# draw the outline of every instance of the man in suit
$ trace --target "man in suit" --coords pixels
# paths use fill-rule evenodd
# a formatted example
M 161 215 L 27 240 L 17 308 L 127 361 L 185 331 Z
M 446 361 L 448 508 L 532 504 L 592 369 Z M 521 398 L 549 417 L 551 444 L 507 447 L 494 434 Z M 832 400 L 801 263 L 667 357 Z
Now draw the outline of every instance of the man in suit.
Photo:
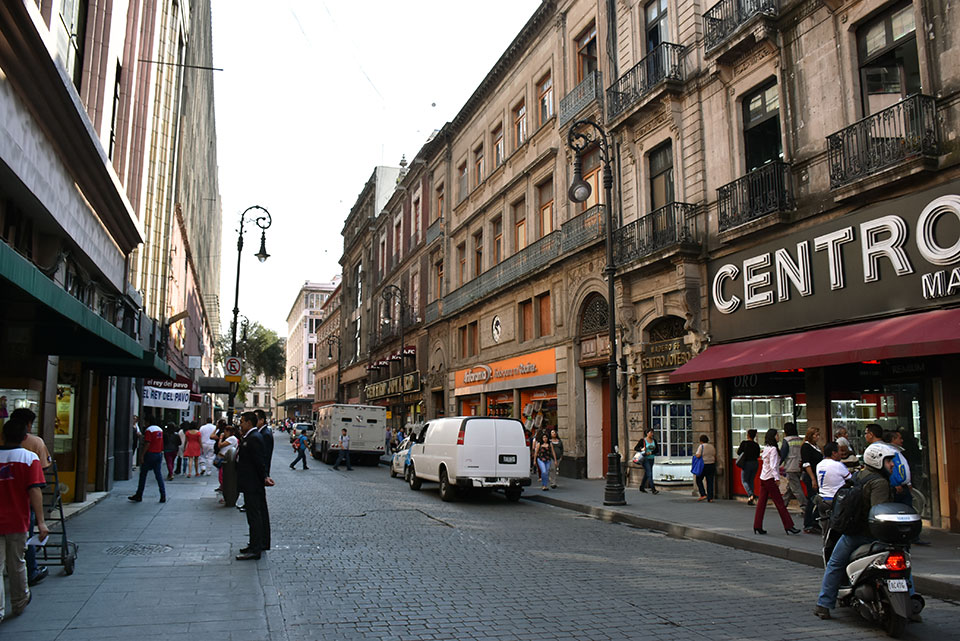
M 269 478 L 271 471 L 272 458 L 274 450 L 274 437 L 272 429 L 266 423 L 266 416 L 265 411 L 261 409 L 254 410 L 256 417 L 256 428 L 262 437 L 264 444 L 264 455 L 266 473 Z M 266 535 L 265 541 L 267 550 L 271 549 L 269 512 L 264 502 L 263 520 L 264 519 Z
M 252 412 L 243 412 L 240 419 L 242 438 L 239 447 L 237 462 L 237 479 L 238 489 L 243 492 L 249 531 L 249 544 L 240 550 L 240 554 L 236 556 L 236 560 L 255 560 L 260 558 L 262 551 L 269 549 L 269 522 L 265 518 L 267 508 L 265 487 L 275 485 L 267 472 L 265 464 L 265 448 L 263 438 L 256 428 L 257 416 Z

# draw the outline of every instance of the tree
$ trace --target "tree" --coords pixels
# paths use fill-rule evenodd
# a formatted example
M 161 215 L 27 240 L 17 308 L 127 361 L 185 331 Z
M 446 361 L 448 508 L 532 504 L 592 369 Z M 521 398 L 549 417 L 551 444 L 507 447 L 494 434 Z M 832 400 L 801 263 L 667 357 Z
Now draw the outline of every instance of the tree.
M 242 327 L 237 340 L 237 353 L 244 362 L 245 374 L 256 377 L 262 374 L 269 380 L 273 380 L 285 375 L 285 339 L 279 337 L 276 332 L 264 327 L 255 321 Z M 231 354 L 231 335 L 229 331 L 218 340 L 218 352 L 221 361 Z

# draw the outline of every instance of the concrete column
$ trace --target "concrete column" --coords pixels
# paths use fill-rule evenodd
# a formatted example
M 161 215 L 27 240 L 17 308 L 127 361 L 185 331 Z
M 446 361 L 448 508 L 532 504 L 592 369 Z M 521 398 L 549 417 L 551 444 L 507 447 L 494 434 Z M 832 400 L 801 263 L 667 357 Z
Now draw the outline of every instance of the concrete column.
M 833 434 L 829 431 L 831 426 L 829 393 L 826 388 L 826 372 L 824 368 L 806 368 L 804 374 L 804 379 L 807 407 L 806 405 L 807 427 L 816 427 L 820 429 L 820 443 L 822 444 L 834 438 Z

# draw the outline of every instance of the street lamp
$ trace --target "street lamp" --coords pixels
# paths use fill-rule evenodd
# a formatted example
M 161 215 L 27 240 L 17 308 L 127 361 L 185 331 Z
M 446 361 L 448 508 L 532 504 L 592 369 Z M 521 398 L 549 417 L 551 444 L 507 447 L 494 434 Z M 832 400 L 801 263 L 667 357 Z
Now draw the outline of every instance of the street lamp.
M 233 320 L 231 328 L 231 356 L 237 356 L 237 329 L 239 310 L 238 305 L 240 278 L 240 270 L 244 238 L 243 238 L 245 222 L 254 222 L 261 230 L 261 246 L 256 256 L 262 264 L 269 256 L 265 247 L 265 230 L 271 226 L 272 218 L 269 212 L 261 206 L 255 204 L 243 211 L 240 217 L 240 223 L 237 246 L 238 253 L 237 270 L 235 289 L 235 304 L 233 310 Z M 232 423 L 235 409 L 235 396 L 239 384 L 231 383 L 228 404 L 228 421 Z M 263 213 L 259 215 L 253 214 L 248 218 L 247 214 L 253 210 L 258 210 Z
M 401 411 L 399 427 L 403 427 L 406 416 L 405 397 L 404 344 L 404 318 L 405 298 L 403 290 L 397 285 L 391 284 L 384 287 L 381 295 L 386 302 L 391 303 L 395 300 L 398 304 L 399 312 L 400 356 L 400 403 Z
M 568 145 L 574 152 L 574 176 L 567 195 L 574 202 L 585 202 L 591 195 L 591 186 L 582 177 L 582 156 L 587 147 L 598 144 L 603 168 L 604 207 L 606 212 L 606 265 L 604 269 L 608 286 L 608 325 L 609 357 L 608 366 L 611 444 L 613 450 L 607 454 L 608 468 L 603 501 L 605 505 L 626 505 L 618 443 L 619 437 L 616 342 L 615 301 L 614 278 L 616 270 L 613 255 L 613 207 L 612 188 L 613 184 L 612 159 L 606 133 L 595 121 L 587 119 L 574 122 L 568 133 Z
M 299 386 L 300 382 L 299 377 L 299 369 L 297 365 L 292 365 L 289 367 L 290 375 L 290 380 L 293 381 L 294 379 L 294 372 L 296 372 L 296 384 L 294 392 L 295 408 L 295 414 L 299 411 L 296 407 L 299 403 Z
M 331 335 L 326 338 L 326 342 L 328 346 L 328 361 L 333 358 L 332 348 L 334 344 L 337 346 L 337 360 L 336 381 L 335 404 L 341 404 L 340 387 L 341 381 L 340 377 L 341 343 L 338 335 Z

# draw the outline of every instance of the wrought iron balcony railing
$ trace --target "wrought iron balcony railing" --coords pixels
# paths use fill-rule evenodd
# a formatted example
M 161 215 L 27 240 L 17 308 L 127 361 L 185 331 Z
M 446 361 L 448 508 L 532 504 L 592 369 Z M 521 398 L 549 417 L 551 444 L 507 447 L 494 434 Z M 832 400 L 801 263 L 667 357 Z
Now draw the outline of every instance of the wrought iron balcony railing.
M 775 16 L 779 13 L 779 0 L 721 0 L 703 14 L 705 45 L 708 51 L 720 44 L 733 34 L 739 27 L 755 16 L 760 14 Z
M 692 248 L 698 247 L 702 241 L 701 216 L 698 205 L 678 202 L 673 202 L 614 231 L 614 261 L 617 266 L 627 264 L 667 249 Z
M 443 225 L 441 219 L 438 218 L 431 223 L 427 228 L 425 241 L 427 245 L 431 244 L 443 234 Z
M 639 100 L 664 80 L 683 81 L 682 55 L 684 50 L 683 46 L 670 43 L 661 43 L 616 81 L 607 91 L 609 119 L 614 119 Z
M 718 189 L 719 230 L 723 232 L 771 213 L 793 209 L 793 192 L 790 165 L 782 161 L 775 161 L 767 164 Z
M 559 105 L 558 122 L 561 126 L 572 119 L 592 101 L 598 99 L 602 92 L 602 74 L 598 71 L 592 71 L 578 85 L 562 98 Z
M 885 109 L 867 117 L 827 137 L 831 188 L 839 187 L 916 157 L 927 157 L 934 158 L 939 155 L 941 142 L 938 128 L 935 98 L 916 93 Z
M 602 238 L 605 232 L 606 216 L 604 205 L 596 205 L 561 225 L 561 243 L 562 253 L 566 254 L 592 241 Z
M 426 323 L 434 322 L 440 318 L 440 300 L 435 300 L 427 305 L 425 309 L 424 319 Z

